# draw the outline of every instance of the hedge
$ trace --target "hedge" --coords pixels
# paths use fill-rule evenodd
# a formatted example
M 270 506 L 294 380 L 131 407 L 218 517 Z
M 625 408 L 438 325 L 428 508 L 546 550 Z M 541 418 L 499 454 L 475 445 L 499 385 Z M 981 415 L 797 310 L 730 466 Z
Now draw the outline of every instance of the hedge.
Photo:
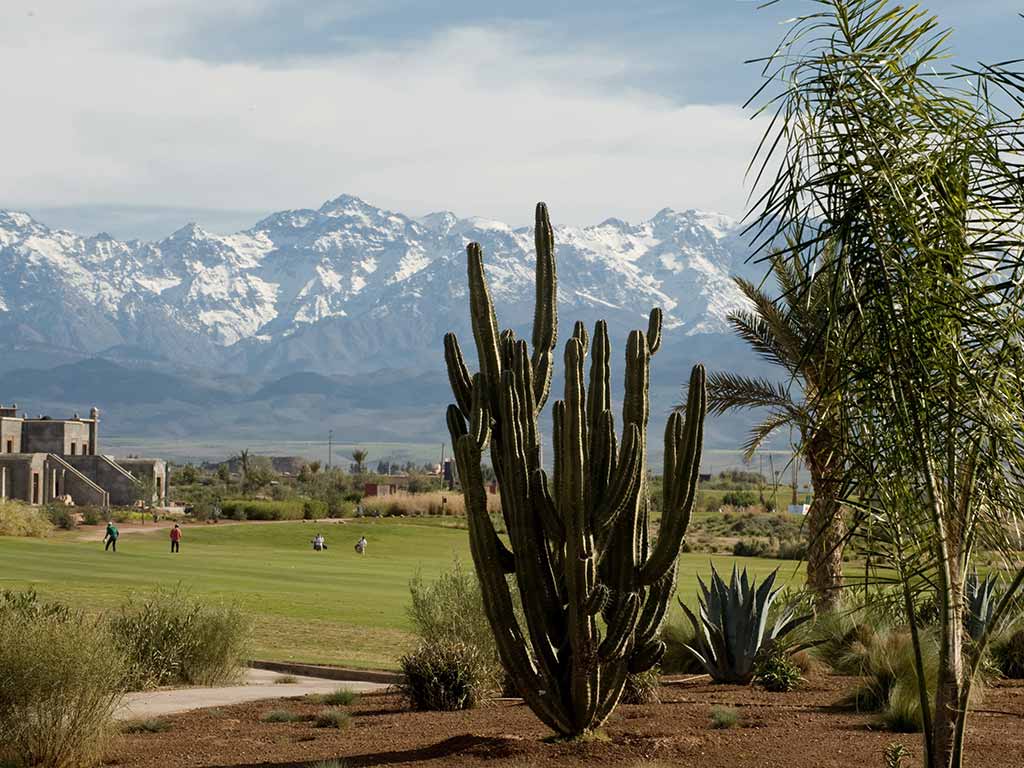
M 281 501 L 261 500 L 226 500 L 221 504 L 222 516 L 236 519 L 263 520 L 288 520 L 317 519 L 327 516 L 327 505 L 321 501 L 309 499 L 290 499 Z

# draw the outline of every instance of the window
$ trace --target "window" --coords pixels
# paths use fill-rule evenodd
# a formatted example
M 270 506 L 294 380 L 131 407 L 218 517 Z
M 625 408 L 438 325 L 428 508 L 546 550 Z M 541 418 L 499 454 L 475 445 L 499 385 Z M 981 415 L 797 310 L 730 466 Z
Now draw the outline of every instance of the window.
M 32 504 L 40 504 L 40 478 L 39 473 L 32 473 Z
M 72 442 L 70 448 L 70 453 L 72 456 L 76 455 L 76 444 Z
M 0 467 L 0 499 L 7 499 L 7 467 Z
M 13 453 L 13 441 L 8 439 L 7 444 L 7 453 Z

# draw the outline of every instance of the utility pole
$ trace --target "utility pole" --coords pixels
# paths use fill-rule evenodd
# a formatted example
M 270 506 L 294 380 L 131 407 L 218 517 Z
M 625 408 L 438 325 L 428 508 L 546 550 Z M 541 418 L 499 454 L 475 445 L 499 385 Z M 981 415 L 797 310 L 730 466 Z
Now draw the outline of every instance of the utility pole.
M 328 462 L 327 465 L 329 470 L 332 466 L 333 439 L 333 430 L 329 430 Z

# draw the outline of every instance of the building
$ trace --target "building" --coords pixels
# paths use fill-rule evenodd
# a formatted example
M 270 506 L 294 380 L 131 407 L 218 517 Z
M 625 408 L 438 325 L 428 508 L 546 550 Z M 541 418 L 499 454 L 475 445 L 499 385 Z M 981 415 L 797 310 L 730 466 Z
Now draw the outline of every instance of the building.
M 55 419 L 48 417 L 29 418 L 18 414 L 17 405 L 0 406 L 0 499 L 20 500 L 34 505 L 45 504 L 69 496 L 75 505 L 129 506 L 151 494 L 151 503 L 164 504 L 167 498 L 167 464 L 161 459 L 117 459 L 101 454 L 99 447 L 99 410 L 93 407 L 88 418 Z

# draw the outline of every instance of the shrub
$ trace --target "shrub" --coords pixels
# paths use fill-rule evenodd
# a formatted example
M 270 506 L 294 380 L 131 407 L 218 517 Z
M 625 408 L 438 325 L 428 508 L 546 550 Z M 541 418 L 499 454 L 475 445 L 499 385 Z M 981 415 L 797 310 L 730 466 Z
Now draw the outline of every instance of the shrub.
M 1003 676 L 1012 679 L 1024 679 L 1024 629 L 1018 629 L 997 640 L 992 647 L 992 656 L 999 671 Z
M 740 540 L 735 543 L 733 547 L 733 555 L 737 557 L 767 557 L 770 553 L 770 547 L 767 542 L 756 540 Z
M 801 669 L 792 659 L 789 653 L 773 646 L 762 653 L 755 665 L 754 680 L 767 690 L 771 692 L 788 692 L 794 690 L 802 680 Z
M 103 517 L 99 508 L 88 506 L 81 509 L 82 523 L 89 526 L 98 525 L 103 522 Z
M 807 553 L 807 546 L 806 542 L 797 540 L 783 541 L 779 543 L 778 549 L 776 555 L 778 559 L 785 560 L 805 560 Z
M 120 731 L 126 734 L 155 733 L 165 732 L 171 730 L 171 723 L 166 720 L 158 718 L 150 718 L 146 719 L 133 720 L 122 723 Z
M 267 711 L 262 715 L 260 721 L 267 723 L 286 723 L 299 722 L 307 719 L 302 715 L 288 710 L 278 709 Z
M 283 685 L 288 684 L 296 684 L 299 680 L 293 675 L 283 675 L 274 679 L 274 683 Z
M 451 711 L 473 708 L 482 696 L 484 685 L 481 654 L 475 647 L 459 642 L 439 642 L 421 645 L 417 650 L 401 658 L 400 665 L 405 678 L 397 687 L 415 709 L 429 711 Z
M 635 705 L 656 703 L 660 701 L 659 695 L 660 681 L 660 671 L 656 667 L 642 673 L 628 674 L 621 698 L 622 703 Z
M 312 500 L 291 499 L 287 500 L 255 500 L 236 499 L 222 501 L 221 510 L 223 515 L 232 519 L 265 521 L 270 520 L 300 520 L 304 518 L 305 510 L 305 503 Z M 323 510 L 326 515 L 326 506 L 321 502 L 315 502 L 311 509 Z
M 0 591 L 0 620 L 7 618 L 19 621 L 34 621 L 48 619 L 54 619 L 62 621 L 70 620 L 73 616 L 72 612 L 65 606 L 59 603 L 41 601 L 34 589 L 24 591 L 12 591 L 8 590 Z
M 315 721 L 316 727 L 323 728 L 333 728 L 341 730 L 346 728 L 350 725 L 351 719 L 349 713 L 342 710 L 332 709 L 321 713 L 317 716 Z
M 50 504 L 45 507 L 46 514 L 52 524 L 56 527 L 65 530 L 73 530 L 77 528 L 77 520 L 75 515 L 69 507 L 61 504 Z
M 406 612 L 422 642 L 463 643 L 474 648 L 478 653 L 483 683 L 488 690 L 495 691 L 503 689 L 504 671 L 499 658 L 491 627 L 485 612 L 478 579 L 474 572 L 465 570 L 457 560 L 451 571 L 443 573 L 433 582 L 428 585 L 418 575 L 410 581 L 411 602 Z
M 41 617 L 17 610 L 0 611 L 0 764 L 15 766 L 41 766 L 45 768 L 89 768 L 99 763 L 107 739 L 113 728 L 113 716 L 123 693 L 124 669 L 121 655 L 111 652 L 109 636 L 103 624 L 75 613 L 52 614 Z
M 758 498 L 753 492 L 745 491 L 728 491 L 722 495 L 722 504 L 735 507 L 749 507 L 758 504 Z
M 15 502 L 6 502 L 0 501 L 0 536 L 32 537 L 41 538 L 48 536 L 53 531 L 53 525 L 47 515 L 39 508 Z
M 679 622 L 665 624 L 661 631 L 661 640 L 666 644 L 666 650 L 661 662 L 661 670 L 666 674 L 704 674 L 704 667 L 690 648 L 694 645 L 694 631 L 691 624 Z
M 132 599 L 110 623 L 115 644 L 127 657 L 129 664 L 129 684 L 134 690 L 177 683 L 212 685 L 235 681 L 240 674 L 248 640 L 250 623 L 235 606 L 205 606 L 180 588 L 158 589 L 143 600 Z
M 340 688 L 321 697 L 321 702 L 328 705 L 339 706 L 347 706 L 356 702 L 359 698 L 357 693 L 347 688 Z
M 711 727 L 715 729 L 728 729 L 736 726 L 739 722 L 740 718 L 739 714 L 735 709 L 720 707 L 713 707 L 711 710 Z
M 307 499 L 302 501 L 303 507 L 303 519 L 310 520 L 320 519 L 326 517 L 328 512 L 328 506 L 326 502 L 311 499 Z

